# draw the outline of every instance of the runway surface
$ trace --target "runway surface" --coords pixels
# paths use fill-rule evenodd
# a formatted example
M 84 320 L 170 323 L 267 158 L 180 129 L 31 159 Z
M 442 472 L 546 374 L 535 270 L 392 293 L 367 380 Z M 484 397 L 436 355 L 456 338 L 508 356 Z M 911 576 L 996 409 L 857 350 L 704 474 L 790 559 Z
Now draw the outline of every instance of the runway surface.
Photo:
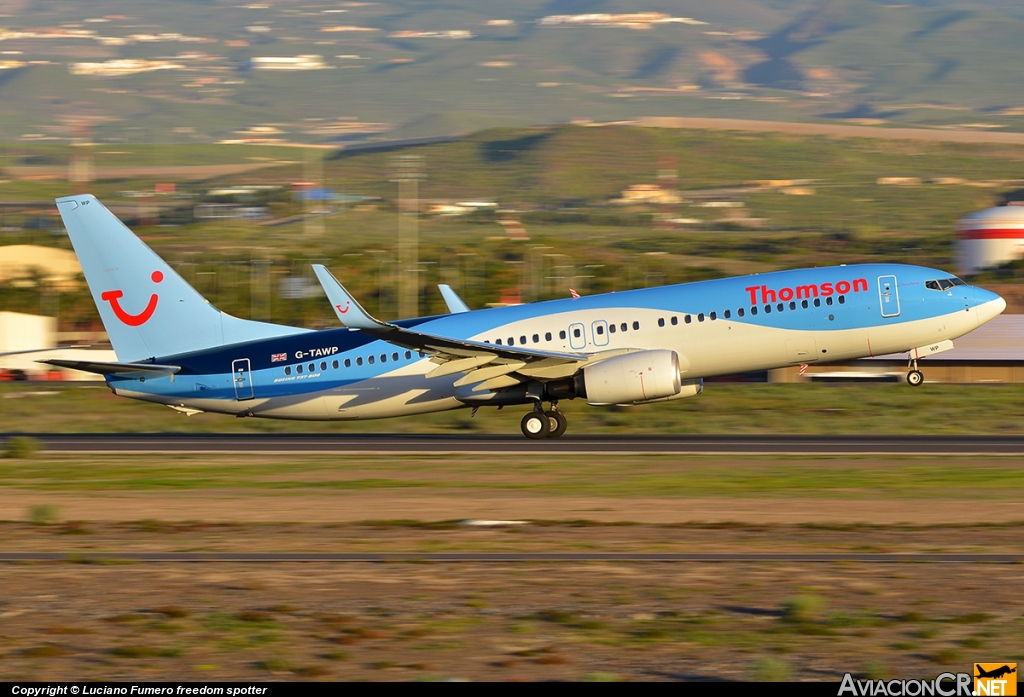
M 833 455 L 868 454 L 945 455 L 989 454 L 1024 455 L 1024 436 L 866 435 L 862 436 L 794 435 L 569 435 L 556 440 L 531 441 L 519 435 L 374 434 L 226 434 L 124 433 L 120 434 L 4 434 L 1 439 L 16 435 L 28 435 L 38 439 L 50 451 L 82 452 L 283 453 L 407 453 L 411 454 L 534 453 L 619 454 L 652 453 L 701 454 L 810 454 Z
M 344 563 L 424 562 L 463 563 L 582 562 L 677 562 L 703 563 L 738 562 L 813 563 L 1024 563 L 1024 554 L 894 553 L 605 553 L 598 552 L 578 553 L 486 553 L 464 552 L 408 553 L 248 553 L 214 552 L 119 552 L 109 553 L 11 552 L 0 554 L 0 563 L 49 562 L 94 563 L 128 562 L 215 563 L 309 563 L 313 562 Z

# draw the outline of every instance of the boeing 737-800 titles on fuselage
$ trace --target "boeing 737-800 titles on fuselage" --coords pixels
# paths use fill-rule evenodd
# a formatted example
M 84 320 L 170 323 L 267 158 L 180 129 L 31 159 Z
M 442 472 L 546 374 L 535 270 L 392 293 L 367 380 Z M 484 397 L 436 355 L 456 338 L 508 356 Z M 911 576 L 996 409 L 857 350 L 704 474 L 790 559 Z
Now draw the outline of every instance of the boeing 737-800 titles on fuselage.
M 701 394 L 704 377 L 910 351 L 908 384 L 923 382 L 917 359 L 952 348 L 952 341 L 1003 312 L 1004 299 L 939 270 L 899 264 L 871 264 L 795 270 L 472 311 L 447 287 L 441 288 L 452 314 L 384 322 L 371 317 L 322 265 L 313 267 L 344 328 L 316 331 L 239 319 L 217 310 L 90 194 L 57 198 L 57 204 L 118 360 L 110 363 L 52 360 L 46 363 L 101 373 L 115 394 L 166 405 L 187 413 L 210 412 L 269 418 L 315 420 L 357 420 L 418 414 L 464 407 L 534 405 L 521 424 L 528 438 L 558 437 L 567 429 L 557 401 L 579 397 L 596 406 L 667 401 Z

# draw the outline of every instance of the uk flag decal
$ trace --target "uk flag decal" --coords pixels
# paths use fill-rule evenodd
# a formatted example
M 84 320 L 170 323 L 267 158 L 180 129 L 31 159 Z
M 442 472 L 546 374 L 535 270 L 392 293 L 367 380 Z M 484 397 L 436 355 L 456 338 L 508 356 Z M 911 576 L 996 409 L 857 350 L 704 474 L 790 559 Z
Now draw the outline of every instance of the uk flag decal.
M 287 353 L 277 353 L 271 355 L 271 361 L 276 362 L 287 361 Z

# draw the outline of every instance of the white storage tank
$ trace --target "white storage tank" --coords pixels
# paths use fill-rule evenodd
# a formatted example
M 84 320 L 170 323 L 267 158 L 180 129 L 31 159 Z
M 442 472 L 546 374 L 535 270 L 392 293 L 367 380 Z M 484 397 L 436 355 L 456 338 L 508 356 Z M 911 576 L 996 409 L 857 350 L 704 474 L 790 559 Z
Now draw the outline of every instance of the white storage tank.
M 958 234 L 957 255 L 958 272 L 965 275 L 975 273 L 981 270 L 995 267 L 1014 260 L 1024 257 L 1024 206 L 1015 206 L 1011 205 L 987 209 L 967 216 L 957 223 Z

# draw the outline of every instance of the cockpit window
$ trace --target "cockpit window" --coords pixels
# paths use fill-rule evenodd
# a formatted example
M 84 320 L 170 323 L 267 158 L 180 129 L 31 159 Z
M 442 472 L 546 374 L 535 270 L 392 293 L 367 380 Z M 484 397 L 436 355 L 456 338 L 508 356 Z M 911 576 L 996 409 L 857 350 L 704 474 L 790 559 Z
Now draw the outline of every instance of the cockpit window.
M 925 282 L 925 287 L 932 290 L 936 290 L 940 291 L 947 290 L 955 286 L 966 286 L 967 284 L 962 280 L 956 277 L 950 277 L 950 278 L 935 280 L 930 280 Z

